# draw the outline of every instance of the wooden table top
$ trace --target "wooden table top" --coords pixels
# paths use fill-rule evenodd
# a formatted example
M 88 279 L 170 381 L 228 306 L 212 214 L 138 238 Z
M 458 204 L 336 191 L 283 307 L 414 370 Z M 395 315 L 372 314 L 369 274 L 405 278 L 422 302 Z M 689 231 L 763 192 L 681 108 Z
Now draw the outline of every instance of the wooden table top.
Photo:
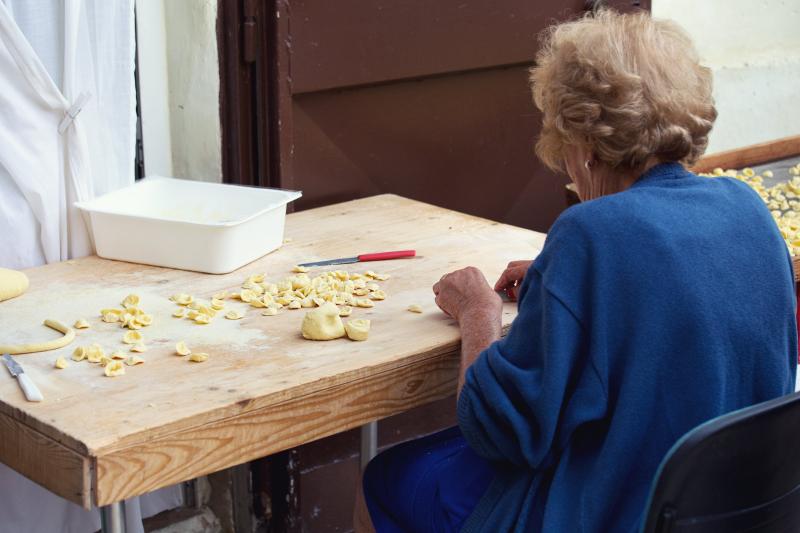
M 448 396 L 455 391 L 458 362 L 459 329 L 435 307 L 431 287 L 444 273 L 469 265 L 480 267 L 492 284 L 509 260 L 533 258 L 543 246 L 545 235 L 390 195 L 383 195 L 288 215 L 285 235 L 291 243 L 229 275 L 208 275 L 90 257 L 27 270 L 32 285 L 25 295 L 0 304 L 0 328 L 4 342 L 45 339 L 58 335 L 41 324 L 48 317 L 70 324 L 83 317 L 91 323 L 69 347 L 17 358 L 45 395 L 44 403 L 27 403 L 18 385 L 5 371 L 0 374 L 0 460 L 55 493 L 84 506 L 108 504 L 274 453 Z M 392 275 L 382 285 L 389 297 L 370 309 L 355 309 L 352 317 L 373 320 L 369 341 L 312 342 L 299 336 L 305 309 L 267 316 L 241 302 L 226 300 L 226 307 L 245 311 L 245 319 L 234 321 L 218 316 L 208 326 L 170 316 L 176 307 L 168 298 L 181 291 L 206 300 L 220 290 L 237 290 L 248 275 L 264 272 L 274 282 L 288 276 L 296 263 L 380 251 L 416 248 L 418 258 L 339 267 L 351 271 L 372 270 Z M 117 307 L 129 292 L 141 296 L 140 307 L 154 316 L 154 325 L 141 330 L 148 348 L 144 365 L 126 368 L 126 375 L 108 379 L 99 365 L 73 362 L 64 370 L 53 368 L 57 356 L 69 357 L 76 346 L 99 342 L 107 352 L 124 348 L 120 326 L 99 321 L 99 309 Z M 173 354 L 176 341 L 211 355 L 205 363 L 192 363 Z M 503 323 L 506 328 L 517 314 L 514 304 L 505 304 Z M 408 305 L 421 304 L 423 314 L 407 312 Z

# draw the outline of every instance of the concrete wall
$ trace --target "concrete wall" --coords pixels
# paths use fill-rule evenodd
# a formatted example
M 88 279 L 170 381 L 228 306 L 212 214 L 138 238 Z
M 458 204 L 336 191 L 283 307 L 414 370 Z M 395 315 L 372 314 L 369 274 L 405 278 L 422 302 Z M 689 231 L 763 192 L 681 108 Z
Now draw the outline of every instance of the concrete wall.
M 694 39 L 704 63 L 713 70 L 715 79 L 715 98 L 719 114 L 715 129 L 712 133 L 708 154 L 788 136 L 800 134 L 800 20 L 800 0 L 653 0 L 653 16 L 673 19 L 684 27 Z
M 169 76 L 169 105 L 172 154 L 172 170 L 173 176 L 208 181 L 221 181 L 221 142 L 219 110 L 219 80 L 216 29 L 217 0 L 170 0 L 164 2 L 164 12 L 167 40 L 167 61 Z

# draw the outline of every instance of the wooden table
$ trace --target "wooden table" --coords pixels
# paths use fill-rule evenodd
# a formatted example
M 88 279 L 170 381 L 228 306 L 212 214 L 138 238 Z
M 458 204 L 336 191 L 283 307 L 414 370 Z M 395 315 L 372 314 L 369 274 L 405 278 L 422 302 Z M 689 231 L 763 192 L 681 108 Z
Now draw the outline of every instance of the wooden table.
M 27 270 L 32 285 L 25 295 L 0 304 L 0 330 L 5 341 L 42 339 L 57 335 L 40 324 L 51 317 L 72 324 L 77 318 L 88 318 L 92 328 L 78 331 L 78 340 L 64 349 L 17 358 L 44 393 L 44 403 L 26 403 L 18 384 L 5 372 L 0 373 L 0 461 L 57 494 L 84 507 L 109 506 L 128 498 L 284 450 L 452 395 L 456 386 L 459 340 L 457 324 L 437 310 L 430 287 L 445 273 L 469 265 L 480 267 L 492 283 L 510 260 L 534 257 L 543 244 L 545 235 L 390 195 L 383 195 L 288 215 L 286 235 L 292 241 L 279 250 L 229 275 L 213 276 L 89 257 Z M 228 307 L 246 311 L 246 318 L 235 322 L 218 316 L 209 326 L 171 317 L 176 306 L 167 297 L 182 291 L 206 299 L 219 290 L 236 290 L 248 275 L 263 272 L 276 281 L 291 274 L 290 269 L 299 262 L 415 247 L 419 258 L 349 266 L 350 271 L 376 270 L 393 276 L 382 284 L 389 297 L 371 309 L 357 309 L 352 316 L 372 319 L 370 340 L 313 342 L 299 336 L 304 311 L 286 311 L 270 318 L 240 302 L 226 300 Z M 129 292 L 139 294 L 142 308 L 155 316 L 154 324 L 142 330 L 148 348 L 145 365 L 127 368 L 124 377 L 106 378 L 98 365 L 71 362 L 63 371 L 52 366 L 58 355 L 68 357 L 76 346 L 99 342 L 107 351 L 123 348 L 121 327 L 99 321 L 99 309 L 116 307 Z M 174 345 L 184 339 L 191 348 L 211 354 L 207 363 L 193 363 L 174 355 Z M 515 305 L 506 303 L 502 321 L 506 328 L 516 315 Z M 424 314 L 408 313 L 407 306 L 416 303 L 424 307 Z

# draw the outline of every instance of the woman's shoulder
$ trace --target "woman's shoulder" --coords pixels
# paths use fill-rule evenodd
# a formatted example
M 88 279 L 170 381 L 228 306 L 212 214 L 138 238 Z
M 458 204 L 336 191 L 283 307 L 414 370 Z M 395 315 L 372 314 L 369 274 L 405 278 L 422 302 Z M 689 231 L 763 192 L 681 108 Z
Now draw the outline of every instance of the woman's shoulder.
M 761 198 L 749 185 L 736 179 L 724 177 L 703 177 L 687 172 L 684 179 L 672 181 L 663 181 L 656 186 L 634 187 L 626 191 L 602 197 L 570 207 L 560 215 L 551 228 L 551 232 L 566 233 L 577 236 L 584 235 L 598 238 L 640 228 L 649 221 L 656 221 L 664 217 L 670 217 L 668 226 L 680 224 L 682 220 L 691 218 L 695 207 L 701 212 L 710 210 L 731 211 L 740 211 L 743 216 L 750 214 L 769 218 L 769 212 Z M 685 213 L 685 217 L 674 217 L 676 211 Z
M 682 182 L 663 182 L 655 186 L 640 187 L 575 205 L 564 211 L 551 227 L 542 253 L 545 258 L 552 254 L 566 254 L 578 257 L 613 257 L 624 251 L 635 249 L 637 245 L 647 246 L 671 240 L 672 236 L 728 233 L 743 224 L 757 230 L 762 237 L 777 230 L 768 209 L 757 193 L 746 184 L 734 179 L 701 177 L 688 173 Z

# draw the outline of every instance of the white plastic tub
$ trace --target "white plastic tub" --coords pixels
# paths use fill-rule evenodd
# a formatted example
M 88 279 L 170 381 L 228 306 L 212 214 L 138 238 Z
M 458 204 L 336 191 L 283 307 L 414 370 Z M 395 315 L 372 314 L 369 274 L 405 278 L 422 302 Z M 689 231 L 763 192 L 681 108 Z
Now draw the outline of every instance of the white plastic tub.
M 301 196 L 302 192 L 211 183 L 151 176 L 132 185 L 76 206 L 88 215 L 97 255 L 105 258 L 215 274 L 228 273 L 280 247 L 283 241 L 286 205 Z

